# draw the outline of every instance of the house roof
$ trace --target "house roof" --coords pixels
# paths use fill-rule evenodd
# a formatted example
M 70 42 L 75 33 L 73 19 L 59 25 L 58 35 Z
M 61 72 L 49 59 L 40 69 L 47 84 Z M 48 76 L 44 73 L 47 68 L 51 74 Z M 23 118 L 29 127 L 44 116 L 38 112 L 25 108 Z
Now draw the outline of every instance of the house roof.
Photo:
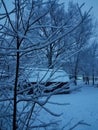
M 68 82 L 69 81 L 69 77 L 67 73 L 63 70 L 48 69 L 40 68 L 34 68 L 30 69 L 30 68 L 26 70 L 26 73 L 28 73 L 28 78 L 29 82 L 41 82 L 39 81 L 44 82 Z

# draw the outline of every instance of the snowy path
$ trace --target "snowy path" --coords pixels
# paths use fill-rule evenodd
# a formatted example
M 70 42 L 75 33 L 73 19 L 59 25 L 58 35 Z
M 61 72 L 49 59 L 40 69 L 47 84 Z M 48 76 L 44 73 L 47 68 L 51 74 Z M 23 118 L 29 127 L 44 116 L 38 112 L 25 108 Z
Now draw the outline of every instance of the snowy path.
M 74 92 L 70 94 L 66 95 L 58 95 L 54 96 L 49 100 L 53 102 L 65 103 L 69 103 L 71 104 L 66 106 L 62 105 L 63 106 L 47 104 L 47 108 L 48 108 L 54 112 L 61 113 L 63 112 L 63 115 L 60 117 L 56 119 L 61 120 L 62 120 L 59 126 L 58 126 L 54 128 L 49 129 L 52 130 L 68 130 L 78 122 L 82 120 L 84 120 L 84 122 L 91 125 L 92 126 L 83 125 L 79 125 L 73 130 L 98 130 L 98 88 L 90 87 L 84 86 L 86 87 L 82 87 L 79 92 Z M 48 115 L 43 111 L 42 110 L 43 118 L 46 122 L 46 120 L 50 121 L 55 120 L 55 117 L 52 117 Z M 67 126 L 65 128 L 61 127 L 63 126 Z M 67 124 L 68 122 L 68 126 Z

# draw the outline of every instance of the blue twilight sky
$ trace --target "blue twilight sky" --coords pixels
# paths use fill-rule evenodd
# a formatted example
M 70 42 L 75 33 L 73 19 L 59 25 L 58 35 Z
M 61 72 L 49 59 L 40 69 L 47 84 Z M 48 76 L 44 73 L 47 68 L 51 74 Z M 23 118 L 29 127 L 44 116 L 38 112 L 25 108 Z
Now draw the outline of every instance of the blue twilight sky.
M 92 15 L 96 18 L 97 18 L 98 21 L 98 0 L 73 0 L 73 2 L 78 2 L 80 6 L 82 3 L 85 3 L 84 9 L 87 10 L 91 7 L 93 7 L 92 11 L 91 12 Z M 72 1 L 70 0 L 59 0 L 65 3 L 66 6 L 68 2 L 68 1 Z
M 97 18 L 98 21 L 98 0 L 59 0 L 60 2 L 64 2 L 65 3 L 65 7 L 66 9 L 66 4 L 67 6 L 69 1 L 78 2 L 79 4 L 80 5 L 85 2 L 85 5 L 83 9 L 88 10 L 92 5 L 93 7 L 91 14 L 96 18 Z M 12 9 L 11 5 L 12 7 L 11 2 L 13 0 L 5 0 L 5 2 L 8 8 L 11 10 Z M 3 11 L 3 10 L 2 9 L 2 11 Z

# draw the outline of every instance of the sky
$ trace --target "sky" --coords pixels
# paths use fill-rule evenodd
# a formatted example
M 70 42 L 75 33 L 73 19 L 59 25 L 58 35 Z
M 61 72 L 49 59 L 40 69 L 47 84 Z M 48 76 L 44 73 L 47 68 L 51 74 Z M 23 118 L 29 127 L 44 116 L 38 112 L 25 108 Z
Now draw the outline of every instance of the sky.
M 73 0 L 73 2 L 78 2 L 80 6 L 82 3 L 85 3 L 85 7 L 84 5 L 85 10 L 89 10 L 91 6 L 92 8 L 93 6 L 92 12 L 91 10 L 91 15 L 93 15 L 98 21 L 98 0 Z M 60 0 L 66 3 L 65 4 L 69 3 L 67 2 L 72 0 L 70 0 Z
M 91 14 L 96 18 L 97 18 L 98 21 L 98 0 L 73 0 L 73 2 L 78 2 L 79 4 L 80 5 L 85 2 L 85 4 L 84 8 L 87 10 L 91 9 L 89 8 L 93 6 L 93 8 Z M 72 1 L 70 0 L 58 0 L 65 3 L 65 5 L 68 5 L 68 1 Z M 6 0 L 6 4 L 8 7 L 12 7 L 11 6 L 9 1 L 11 0 Z
M 96 19 L 98 23 L 98 0 L 59 0 L 60 2 L 64 2 L 65 4 L 65 8 L 67 8 L 68 2 L 71 1 L 78 3 L 80 5 L 84 3 L 85 3 L 84 8 L 83 6 L 83 10 L 87 10 L 86 11 L 90 9 L 92 6 L 93 8 L 90 13 L 92 17 L 92 19 L 93 17 L 95 21 Z M 12 8 L 11 1 L 13 0 L 6 0 L 6 4 L 10 11 Z M 1 24 L 3 22 L 1 21 L 0 21 Z M 1 10 L 2 12 L 4 11 L 2 10 Z

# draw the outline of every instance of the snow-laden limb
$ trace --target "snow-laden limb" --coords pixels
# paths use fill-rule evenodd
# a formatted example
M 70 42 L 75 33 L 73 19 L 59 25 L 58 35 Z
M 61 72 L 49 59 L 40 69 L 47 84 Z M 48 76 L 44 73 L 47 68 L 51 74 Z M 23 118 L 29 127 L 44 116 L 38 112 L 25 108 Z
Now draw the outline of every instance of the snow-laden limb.
M 0 102 L 4 102 L 9 101 L 14 99 L 12 98 L 3 98 L 5 99 L 1 98 L 0 101 Z
M 1 1 L 2 3 L 6 13 L 6 17 L 7 17 L 10 24 L 13 30 L 16 32 L 16 31 L 13 25 L 11 20 L 10 15 L 6 6 L 5 2 L 2 0 Z
M 70 124 L 73 119 L 72 117 L 61 129 L 61 130 L 65 130 L 66 127 L 70 125 Z
M 28 101 L 24 101 L 24 100 L 25 99 L 21 100 L 22 101 L 18 103 L 22 105 L 23 101 L 25 104 L 21 112 L 19 112 L 20 110 L 19 108 L 18 112 L 20 113 L 19 116 L 19 122 L 22 123 L 19 127 L 20 128 L 24 129 L 26 126 L 26 130 L 27 129 L 32 126 L 32 128 L 35 127 L 35 125 L 32 124 L 35 122 L 36 122 L 36 118 L 38 118 L 37 116 L 39 116 L 39 111 L 40 113 L 39 109 L 38 112 L 37 109 L 38 108 L 40 108 L 38 106 L 41 106 L 40 107 L 41 111 L 43 109 L 44 110 L 49 114 L 53 116 L 56 116 L 57 117 L 62 115 L 54 112 L 53 112 L 46 107 L 45 106 L 47 103 L 47 99 L 44 101 L 33 100 L 32 98 L 32 102 L 29 98 Z M 42 126 L 45 124 L 48 124 L 46 123 L 42 123 L 40 124 L 44 124 Z M 36 125 L 36 127 L 41 125 L 39 124 L 37 125 Z M 31 125 L 28 123 L 32 122 Z M 42 118 L 41 120 L 40 118 L 41 122 L 42 122 Z M 23 127 L 21 127 L 22 125 L 23 123 Z M 37 106 L 37 107 L 37 108 L 36 107 L 33 106 Z M 39 119 L 37 119 L 38 121 Z M 52 125 L 52 122 L 51 123 Z
M 83 121 L 85 120 L 81 120 L 79 121 L 70 128 L 67 130 L 72 130 L 76 128 L 78 125 L 83 125 L 90 126 L 92 125 L 85 122 Z
M 59 122 L 62 122 L 60 121 L 53 121 L 49 123 L 47 123 L 43 122 L 43 123 L 36 125 L 28 127 L 32 129 L 35 128 L 47 128 L 51 126 L 55 125 L 55 126 L 59 124 Z
M 55 105 L 62 105 L 60 106 L 65 105 L 63 106 L 67 105 L 70 105 L 70 103 L 61 103 L 48 101 L 47 103 Z
M 45 111 L 49 113 L 50 115 L 55 116 L 57 117 L 62 115 L 63 113 L 58 114 L 51 111 L 47 108 L 39 103 L 37 104 L 42 107 Z
M 33 44 L 33 48 L 28 49 L 24 50 L 17 50 L 17 52 L 25 52 L 21 55 L 23 55 L 30 52 L 37 50 L 40 50 L 46 47 L 51 44 L 56 42 L 58 40 L 69 34 L 74 31 L 74 30 L 80 26 L 83 21 L 83 20 L 79 22 L 78 25 L 77 25 L 70 30 L 66 33 L 62 35 L 57 37 L 58 38 L 55 38 L 49 42 L 48 42 L 51 38 L 51 37 L 49 38 L 45 41 L 44 42 L 35 44 L 35 48 Z M 29 38 L 25 36 L 24 38 L 28 39 L 32 44 L 31 38 L 30 40 Z M 52 37 L 53 35 L 54 35 L 53 33 Z M 84 20 L 85 20 L 85 19 L 84 18 Z M 45 43 L 46 43 L 46 44 L 45 45 Z

